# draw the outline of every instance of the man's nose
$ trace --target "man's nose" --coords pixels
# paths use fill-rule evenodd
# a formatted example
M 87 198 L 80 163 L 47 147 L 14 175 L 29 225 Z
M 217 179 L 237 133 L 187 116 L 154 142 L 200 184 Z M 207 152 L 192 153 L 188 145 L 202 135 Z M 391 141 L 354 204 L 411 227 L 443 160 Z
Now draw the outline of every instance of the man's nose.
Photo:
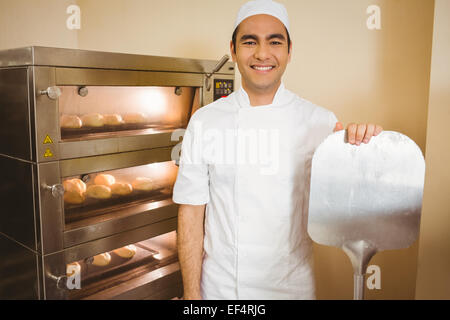
M 259 44 L 261 45 L 258 45 L 255 51 L 255 58 L 261 61 L 263 61 L 267 59 L 270 55 L 270 49 L 268 45 L 264 44 Z

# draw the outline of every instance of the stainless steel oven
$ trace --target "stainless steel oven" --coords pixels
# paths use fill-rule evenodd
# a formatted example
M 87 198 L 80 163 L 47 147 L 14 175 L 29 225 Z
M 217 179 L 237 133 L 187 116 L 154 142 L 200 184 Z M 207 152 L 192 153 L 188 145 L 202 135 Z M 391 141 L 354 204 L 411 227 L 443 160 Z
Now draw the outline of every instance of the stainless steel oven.
M 0 251 L 3 256 L 0 260 L 0 299 L 168 299 L 181 296 L 182 286 L 176 250 L 177 206 L 171 199 L 177 168 L 173 155 L 183 130 L 196 109 L 232 92 L 234 85 L 234 64 L 229 62 L 215 68 L 217 62 L 211 61 L 39 47 L 0 51 L 0 202 Z

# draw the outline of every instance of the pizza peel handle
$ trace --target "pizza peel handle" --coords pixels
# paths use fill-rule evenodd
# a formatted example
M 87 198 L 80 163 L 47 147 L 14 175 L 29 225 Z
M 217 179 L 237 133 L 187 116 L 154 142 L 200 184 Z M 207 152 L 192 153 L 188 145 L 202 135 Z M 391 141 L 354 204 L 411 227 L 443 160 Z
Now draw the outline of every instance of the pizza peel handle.
M 418 238 L 425 171 L 425 162 L 420 149 L 413 141 L 406 136 L 397 132 L 385 131 L 371 139 L 370 143 L 357 146 L 345 142 L 345 130 L 330 135 L 317 149 L 312 160 L 311 180 L 308 223 L 308 232 L 312 240 L 320 244 L 340 248 L 350 257 L 354 271 L 354 299 L 364 299 L 364 276 L 370 259 L 379 251 L 407 248 Z

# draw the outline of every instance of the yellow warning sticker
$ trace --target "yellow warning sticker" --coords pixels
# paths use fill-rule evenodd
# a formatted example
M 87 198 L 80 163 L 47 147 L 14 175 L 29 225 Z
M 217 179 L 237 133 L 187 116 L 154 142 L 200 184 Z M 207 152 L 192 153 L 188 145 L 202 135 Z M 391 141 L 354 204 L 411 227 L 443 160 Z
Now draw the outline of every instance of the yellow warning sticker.
M 53 142 L 49 135 L 46 135 L 45 139 L 44 140 L 43 144 L 53 144 Z
M 53 157 L 53 154 L 49 148 L 47 148 L 44 154 L 44 157 L 48 158 L 49 157 Z

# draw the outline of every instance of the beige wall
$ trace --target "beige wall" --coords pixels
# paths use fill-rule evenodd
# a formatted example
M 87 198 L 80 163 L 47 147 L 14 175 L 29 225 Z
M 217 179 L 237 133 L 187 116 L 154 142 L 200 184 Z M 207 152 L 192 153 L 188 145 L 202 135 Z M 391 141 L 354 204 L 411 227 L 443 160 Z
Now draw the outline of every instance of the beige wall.
M 0 0 L 0 50 L 27 46 L 32 45 L 61 47 L 68 48 L 77 48 L 78 44 L 77 39 L 77 31 L 67 29 L 66 24 L 66 20 L 69 16 L 66 12 L 67 7 L 72 4 L 76 4 L 76 0 Z
M 188 1 L 172 0 L 78 0 L 83 14 L 83 25 L 78 36 L 78 45 L 83 49 L 154 55 L 218 60 L 225 54 L 229 54 L 229 43 L 233 29 L 233 21 L 242 1 L 233 0 L 227 1 L 225 6 L 223 1 L 193 0 Z M 238 74 L 236 82 L 240 83 L 240 78 Z
M 449 195 L 450 185 L 450 151 L 449 147 L 450 133 L 448 127 L 450 119 L 450 0 L 436 0 L 432 63 L 431 68 L 430 94 L 428 120 L 427 149 L 426 164 L 427 168 L 420 239 L 416 295 L 416 299 L 450 299 L 450 199 Z
M 327 0 L 310 1 L 285 1 L 291 16 L 293 31 L 294 55 L 286 75 L 287 86 L 307 99 L 333 110 L 339 119 L 345 123 L 354 122 L 377 122 L 386 129 L 402 132 L 412 138 L 425 152 L 428 94 L 433 18 L 433 1 L 411 0 L 382 1 L 350 0 L 333 1 Z M 410 249 L 380 252 L 369 263 L 381 266 L 381 290 L 366 290 L 366 297 L 370 299 L 413 299 L 415 294 L 415 283 L 418 245 L 417 241 Z M 341 250 L 317 245 L 315 251 L 318 297 L 325 299 L 352 299 L 352 267 L 347 257 Z M 380 5 L 381 10 L 382 30 L 369 31 L 366 26 L 366 8 L 372 4 Z
M 374 121 L 389 130 L 399 131 L 413 138 L 425 151 L 430 63 L 434 0 L 281 0 L 288 9 L 291 20 L 291 34 L 294 44 L 293 58 L 285 76 L 285 83 L 288 88 L 309 100 L 332 110 L 343 123 Z M 33 44 L 80 48 L 84 49 L 182 57 L 216 59 L 229 52 L 229 44 L 236 12 L 244 0 L 215 1 L 207 0 L 76 0 L 82 11 L 82 25 L 78 33 L 65 29 L 66 7 L 76 1 L 56 0 L 0 0 L 0 48 L 12 47 Z M 414 298 L 418 246 L 417 242 L 411 249 L 378 253 L 370 263 L 380 265 L 382 273 L 382 290 L 367 292 L 368 298 Z M 352 270 L 349 260 L 341 250 L 316 246 L 315 255 L 319 299 L 346 299 L 352 297 Z M 373 3 L 382 8 L 382 30 L 370 31 L 366 28 L 366 8 Z M 13 34 L 3 31 L 6 26 Z

